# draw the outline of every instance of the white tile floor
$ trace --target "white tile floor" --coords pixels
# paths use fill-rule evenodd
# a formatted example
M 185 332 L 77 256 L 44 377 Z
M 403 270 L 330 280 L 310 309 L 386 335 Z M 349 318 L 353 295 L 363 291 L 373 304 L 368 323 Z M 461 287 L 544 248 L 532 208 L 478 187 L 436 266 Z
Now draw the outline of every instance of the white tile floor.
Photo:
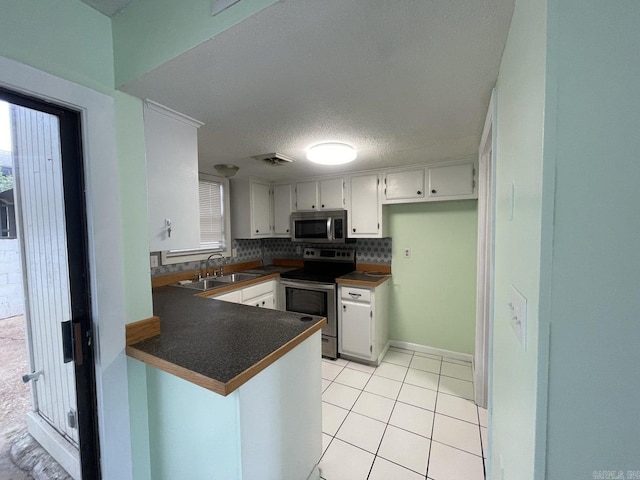
M 322 478 L 326 480 L 484 480 L 484 457 L 487 425 L 486 411 L 473 403 L 472 371 L 469 363 L 413 351 L 391 348 L 378 368 L 339 359 L 335 361 L 322 359 L 323 417 L 323 454 L 320 464 Z

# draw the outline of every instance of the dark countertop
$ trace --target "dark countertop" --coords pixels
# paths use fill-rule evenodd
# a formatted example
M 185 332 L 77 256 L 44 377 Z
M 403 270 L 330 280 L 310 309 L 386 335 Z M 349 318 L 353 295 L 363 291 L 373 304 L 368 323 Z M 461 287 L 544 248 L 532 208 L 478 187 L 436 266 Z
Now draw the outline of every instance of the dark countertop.
M 160 316 L 161 334 L 126 347 L 128 355 L 223 395 L 230 393 L 321 328 L 327 321 L 322 317 L 312 317 L 312 321 L 300 321 L 303 315 L 275 310 L 265 309 L 195 296 L 193 290 L 177 287 L 168 286 L 153 289 L 153 315 Z M 265 271 L 266 275 L 276 271 Z
M 378 274 L 372 274 L 372 272 L 365 272 L 355 271 L 340 277 L 336 280 L 338 284 L 361 286 L 370 288 L 374 288 L 391 278 L 391 274 L 380 275 Z

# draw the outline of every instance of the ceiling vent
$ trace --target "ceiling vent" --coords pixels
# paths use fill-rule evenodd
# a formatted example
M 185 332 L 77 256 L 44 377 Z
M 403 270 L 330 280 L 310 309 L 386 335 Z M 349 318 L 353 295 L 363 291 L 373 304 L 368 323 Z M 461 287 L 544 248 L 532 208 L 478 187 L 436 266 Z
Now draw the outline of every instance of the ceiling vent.
M 262 155 L 252 156 L 251 158 L 268 164 L 272 166 L 278 166 L 291 164 L 295 161 L 294 159 L 285 155 L 278 153 L 271 153 Z

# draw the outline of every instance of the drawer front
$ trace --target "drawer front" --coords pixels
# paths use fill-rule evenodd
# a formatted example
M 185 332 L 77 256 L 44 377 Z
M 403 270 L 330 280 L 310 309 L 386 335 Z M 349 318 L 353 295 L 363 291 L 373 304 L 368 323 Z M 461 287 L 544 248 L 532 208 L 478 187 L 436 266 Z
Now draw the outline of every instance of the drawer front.
M 347 287 L 341 286 L 341 299 L 362 302 L 367 302 L 367 303 L 371 301 L 371 290 L 367 289 L 352 287 Z
M 242 289 L 242 301 L 243 303 L 247 301 L 256 297 L 271 293 L 275 295 L 275 281 L 271 280 L 263 283 L 258 284 Z

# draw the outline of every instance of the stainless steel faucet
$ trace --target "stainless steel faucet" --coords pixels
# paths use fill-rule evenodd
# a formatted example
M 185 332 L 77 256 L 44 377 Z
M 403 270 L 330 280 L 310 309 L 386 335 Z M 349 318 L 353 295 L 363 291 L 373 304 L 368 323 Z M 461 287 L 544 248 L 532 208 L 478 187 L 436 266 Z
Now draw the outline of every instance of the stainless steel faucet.
M 226 265 L 226 257 L 222 254 L 218 252 L 213 252 L 207 259 L 205 265 L 205 278 L 208 277 L 209 265 L 210 260 L 215 256 L 219 256 L 222 260 L 222 262 L 219 267 L 217 275 L 222 276 L 224 275 L 224 271 L 223 268 L 225 263 Z M 213 273 L 215 277 L 216 274 L 215 270 L 215 268 Z

